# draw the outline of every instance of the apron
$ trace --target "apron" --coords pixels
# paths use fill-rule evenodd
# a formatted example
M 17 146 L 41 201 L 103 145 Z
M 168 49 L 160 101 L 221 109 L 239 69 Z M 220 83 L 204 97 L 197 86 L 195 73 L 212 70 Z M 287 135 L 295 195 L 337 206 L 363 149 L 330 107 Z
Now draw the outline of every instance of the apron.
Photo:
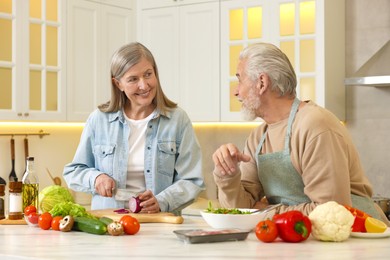
M 302 203 L 308 203 L 312 201 L 303 193 L 304 186 L 301 175 L 297 172 L 292 164 L 290 157 L 290 142 L 292 125 L 300 103 L 300 100 L 296 98 L 293 103 L 288 120 L 284 146 L 284 150 L 279 152 L 265 154 L 261 155 L 260 153 L 266 137 L 268 129 L 266 130 L 261 139 L 256 151 L 257 157 L 258 173 L 259 179 L 262 185 L 269 204 L 279 204 L 279 203 L 290 206 Z
M 292 126 L 294 120 L 300 103 L 300 100 L 296 98 L 293 103 L 288 120 L 284 146 L 284 150 L 279 152 L 264 154 L 259 154 L 266 138 L 268 129 L 264 133 L 256 150 L 257 158 L 258 176 L 269 204 L 277 204 L 279 203 L 290 206 L 305 203 L 310 203 L 311 201 L 308 196 L 304 193 L 304 184 L 301 175 L 296 170 L 291 162 L 290 149 L 290 145 Z M 375 208 L 374 203 L 371 199 L 364 197 L 351 194 L 352 206 L 366 212 L 367 213 L 374 217 L 379 217 L 379 213 Z

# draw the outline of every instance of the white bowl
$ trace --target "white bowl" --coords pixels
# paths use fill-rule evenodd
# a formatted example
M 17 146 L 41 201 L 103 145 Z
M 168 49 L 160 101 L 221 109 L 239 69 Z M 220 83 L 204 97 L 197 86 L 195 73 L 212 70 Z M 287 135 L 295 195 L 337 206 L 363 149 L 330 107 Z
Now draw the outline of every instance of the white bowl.
M 213 228 L 220 229 L 239 229 L 249 231 L 255 228 L 258 223 L 263 220 L 265 215 L 261 212 L 257 212 L 252 214 L 223 214 L 209 213 L 202 209 L 200 212 L 201 215 L 207 223 L 209 225 Z M 247 209 L 241 208 L 238 210 L 245 211 L 249 211 L 251 212 L 257 209 Z

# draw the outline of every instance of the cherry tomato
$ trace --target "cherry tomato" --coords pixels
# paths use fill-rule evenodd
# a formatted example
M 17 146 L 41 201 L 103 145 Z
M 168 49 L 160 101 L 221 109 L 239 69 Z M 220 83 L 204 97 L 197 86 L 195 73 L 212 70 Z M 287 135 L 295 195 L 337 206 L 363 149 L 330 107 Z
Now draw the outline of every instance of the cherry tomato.
M 278 232 L 276 224 L 271 220 L 263 220 L 265 221 L 260 221 L 257 225 L 255 231 L 256 236 L 260 241 L 265 242 L 273 242 L 278 236 Z
M 26 207 L 25 207 L 24 211 L 24 215 L 27 216 L 31 215 L 29 214 L 35 212 L 36 214 L 37 210 L 36 207 L 34 205 L 30 205 Z
M 61 216 L 56 216 L 55 218 L 54 216 L 51 222 L 51 226 L 52 230 L 60 231 L 60 221 L 64 218 Z
M 128 215 L 124 215 L 119 221 L 122 225 L 126 234 L 132 235 L 137 234 L 140 228 L 140 225 L 137 219 Z
M 34 212 L 30 213 L 27 217 L 28 219 L 28 223 L 29 221 L 30 223 L 36 225 L 34 224 L 38 224 L 39 216 L 36 212 Z
M 38 220 L 38 224 L 41 229 L 46 230 L 50 229 L 52 220 L 53 219 L 51 214 L 49 212 L 45 212 L 40 215 Z

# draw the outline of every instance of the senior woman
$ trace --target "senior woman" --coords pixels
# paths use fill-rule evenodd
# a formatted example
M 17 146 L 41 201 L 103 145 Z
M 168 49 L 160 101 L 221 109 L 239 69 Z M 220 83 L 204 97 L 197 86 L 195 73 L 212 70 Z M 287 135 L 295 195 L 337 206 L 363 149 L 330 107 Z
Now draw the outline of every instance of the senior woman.
M 132 194 L 137 194 L 141 201 L 142 213 L 155 213 L 161 211 L 179 214 L 183 208 L 195 200 L 204 187 L 204 182 L 202 174 L 201 151 L 190 120 L 185 112 L 172 101 L 165 96 L 160 84 L 156 62 L 151 52 L 142 44 L 135 42 L 121 47 L 113 54 L 111 64 L 111 97 L 110 101 L 101 105 L 89 116 L 84 129 L 76 152 L 73 161 L 65 166 L 63 175 L 69 187 L 75 191 L 93 194 L 91 209 L 120 208 L 127 207 L 127 201 L 115 200 L 115 191 L 121 188 Z

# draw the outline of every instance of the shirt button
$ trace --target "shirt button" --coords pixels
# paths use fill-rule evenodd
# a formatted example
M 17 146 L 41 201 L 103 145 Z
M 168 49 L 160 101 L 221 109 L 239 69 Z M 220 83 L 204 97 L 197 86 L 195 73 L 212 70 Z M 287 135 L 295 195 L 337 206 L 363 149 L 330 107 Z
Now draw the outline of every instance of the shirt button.
M 145 171 L 148 173 L 151 171 L 149 170 Z
M 152 149 L 150 148 L 152 147 L 147 147 L 148 150 Z

